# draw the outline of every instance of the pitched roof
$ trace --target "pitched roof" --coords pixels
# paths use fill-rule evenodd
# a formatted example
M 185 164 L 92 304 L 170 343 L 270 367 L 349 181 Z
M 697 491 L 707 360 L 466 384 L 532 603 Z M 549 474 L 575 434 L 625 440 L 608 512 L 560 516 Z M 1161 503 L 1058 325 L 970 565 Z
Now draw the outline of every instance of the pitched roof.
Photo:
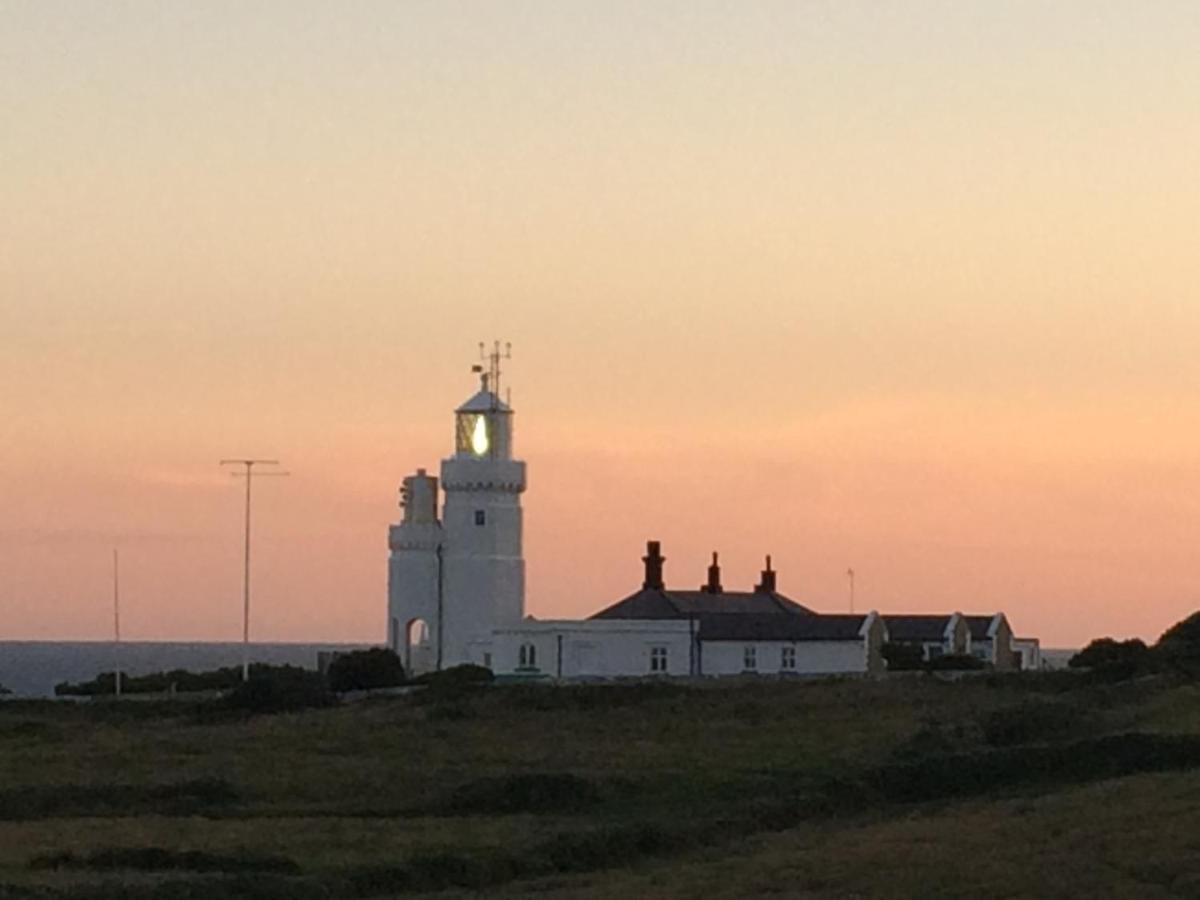
M 885 615 L 884 619 L 890 641 L 939 641 L 945 638 L 951 615 Z
M 591 619 L 671 619 L 713 614 L 765 615 L 775 616 L 788 615 L 815 616 L 813 611 L 777 592 L 769 591 L 711 593 L 704 591 L 682 591 L 645 588 L 592 615 Z
M 720 613 L 700 615 L 698 634 L 701 641 L 828 641 L 833 640 L 862 641 L 861 631 L 868 616 L 862 615 L 797 615 Z
M 1000 614 L 992 615 L 968 615 L 964 617 L 968 624 L 972 640 L 984 640 L 992 638 L 992 625 Z

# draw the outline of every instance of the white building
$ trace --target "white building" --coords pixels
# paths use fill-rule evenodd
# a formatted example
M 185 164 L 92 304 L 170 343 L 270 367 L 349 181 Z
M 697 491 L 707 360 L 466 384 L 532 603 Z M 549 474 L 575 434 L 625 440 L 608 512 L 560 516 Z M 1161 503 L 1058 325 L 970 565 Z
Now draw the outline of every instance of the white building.
M 882 648 L 894 624 L 898 639 L 921 644 L 927 658 L 943 653 L 975 652 L 1000 668 L 1012 665 L 1012 632 L 1003 616 L 937 616 L 823 615 L 779 594 L 769 556 L 760 582 L 748 591 L 725 591 L 716 554 L 699 590 L 668 589 L 663 578 L 665 561 L 658 542 L 648 542 L 641 589 L 585 620 L 535 620 L 525 617 L 521 494 L 526 488 L 525 463 L 513 457 L 513 410 L 499 396 L 501 354 L 493 352 L 479 391 L 455 411 L 454 453 L 441 464 L 441 483 L 422 469 L 402 481 L 402 522 L 389 528 L 388 642 L 414 673 L 469 663 L 485 666 L 502 675 L 557 678 L 872 673 L 884 671 Z
M 481 389 L 456 410 L 455 453 L 441 465 L 441 486 L 445 496 L 439 518 L 439 484 L 423 470 L 404 479 L 402 490 L 403 521 L 389 529 L 388 630 L 390 646 L 399 653 L 411 672 L 469 663 L 491 666 L 492 633 L 498 628 L 517 626 L 524 617 L 524 568 L 520 495 L 525 489 L 525 463 L 512 457 L 512 410 L 498 397 L 500 353 L 493 353 L 489 372 L 481 375 Z

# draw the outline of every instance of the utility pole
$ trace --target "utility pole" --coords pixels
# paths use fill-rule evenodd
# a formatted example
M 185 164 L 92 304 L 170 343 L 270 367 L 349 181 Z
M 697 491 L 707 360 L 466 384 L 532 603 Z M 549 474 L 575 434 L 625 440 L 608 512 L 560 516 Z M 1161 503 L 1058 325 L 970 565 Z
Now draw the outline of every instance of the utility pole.
M 120 653 L 121 634 L 120 629 L 119 586 L 119 559 L 118 550 L 114 547 L 112 556 L 113 564 L 113 600 L 114 622 L 114 694 L 118 699 L 121 695 L 122 681 Z
M 849 605 L 850 613 L 853 614 L 855 606 L 855 573 L 853 568 L 847 568 L 847 574 L 849 585 Z
M 244 568 L 243 591 L 243 649 L 242 658 L 243 682 L 249 679 L 249 626 L 250 604 L 250 548 L 251 526 L 251 488 L 254 474 L 253 467 L 257 465 L 279 465 L 279 460 L 261 459 L 222 459 L 220 465 L 235 465 L 244 466 L 244 473 L 237 472 L 233 473 L 235 477 L 245 477 L 246 483 L 245 502 Z M 274 471 L 269 473 L 258 473 L 279 476 L 285 476 L 290 473 Z

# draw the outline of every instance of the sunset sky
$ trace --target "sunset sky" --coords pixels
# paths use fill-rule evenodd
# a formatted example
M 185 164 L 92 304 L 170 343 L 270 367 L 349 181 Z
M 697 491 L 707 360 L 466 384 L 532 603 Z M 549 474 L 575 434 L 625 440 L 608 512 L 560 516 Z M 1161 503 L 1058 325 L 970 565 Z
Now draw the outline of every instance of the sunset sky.
M 639 587 L 645 539 L 662 540 L 670 585 L 699 586 L 710 551 L 720 550 L 726 587 L 748 587 L 771 552 L 784 594 L 823 611 L 845 611 L 852 565 L 860 610 L 1006 612 L 1017 631 L 1065 647 L 1102 635 L 1153 637 L 1200 605 L 1200 5 L 1193 1 L 649 2 L 0 2 L 0 639 L 106 638 L 111 631 L 110 551 L 121 547 L 126 638 L 233 639 L 241 636 L 241 484 L 216 465 L 223 456 L 277 456 L 292 474 L 256 487 L 254 636 L 257 640 L 383 640 L 388 522 L 396 521 L 399 479 L 453 449 L 453 408 L 471 394 L 477 341 L 509 340 L 517 451 L 530 464 L 525 523 L 529 612 L 542 617 L 585 615 Z

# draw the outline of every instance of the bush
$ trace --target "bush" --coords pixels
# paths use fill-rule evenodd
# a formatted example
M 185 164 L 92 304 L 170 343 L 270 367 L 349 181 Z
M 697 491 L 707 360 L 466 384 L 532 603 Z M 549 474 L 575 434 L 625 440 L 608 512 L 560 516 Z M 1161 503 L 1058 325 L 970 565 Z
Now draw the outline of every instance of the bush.
M 84 870 L 125 870 L 158 871 L 183 870 L 198 872 L 263 872 L 287 874 L 299 874 L 300 866 L 292 860 L 282 856 L 247 854 L 215 854 L 202 851 L 180 851 L 157 847 L 106 848 L 78 855 L 72 851 L 34 856 L 29 863 L 29 868 L 37 870 L 79 869 Z
M 454 790 L 444 805 L 453 813 L 492 814 L 510 814 L 527 812 L 556 813 L 575 813 L 590 807 L 600 800 L 601 792 L 593 782 L 569 773 L 521 773 L 480 779 L 467 783 Z
M 412 683 L 428 685 L 432 687 L 453 687 L 467 685 L 487 684 L 494 680 L 494 675 L 490 669 L 482 666 L 471 664 L 461 664 L 438 671 L 429 672 L 412 679 Z
M 255 713 L 274 713 L 329 706 L 337 702 L 336 697 L 331 693 L 325 680 L 319 673 L 298 667 L 286 666 L 251 668 L 249 680 L 242 682 L 225 697 L 225 704 L 232 709 Z
M 1164 664 L 1192 675 L 1200 675 L 1200 611 L 1175 624 L 1162 635 L 1156 645 L 1155 651 Z
M 924 659 L 922 646 L 918 644 L 896 643 L 887 642 L 882 645 L 881 653 L 886 663 L 888 671 L 920 671 L 923 667 Z
M 404 683 L 405 673 L 399 656 L 389 648 L 372 648 L 336 655 L 329 665 L 327 673 L 330 688 L 336 692 L 340 692 L 397 686 Z
M 1139 638 L 1119 642 L 1111 638 L 1102 638 L 1093 641 L 1068 661 L 1068 667 L 1089 669 L 1101 676 L 1118 680 L 1126 679 L 1155 669 L 1152 651 Z
M 1074 703 L 1032 700 L 1013 706 L 996 709 L 983 716 L 980 724 L 984 741 L 993 746 L 1012 746 L 1020 744 L 1050 742 L 1079 736 L 1079 732 L 1089 728 L 1092 723 L 1090 712 L 1086 707 Z
M 1184 770 L 1200 767 L 1200 737 L 1189 735 L 1163 735 L 1140 733 L 1127 733 L 1053 745 L 1014 747 L 931 757 L 912 762 L 887 765 L 872 772 L 867 782 L 888 800 L 909 802 L 986 794 L 1007 787 L 1029 784 L 1070 784 L 1125 776 L 1141 772 Z
M 227 690 L 234 688 L 242 679 L 241 667 L 224 667 L 214 670 L 197 673 L 180 669 L 134 676 L 122 673 L 121 680 L 122 692 L 130 694 Z M 76 683 L 62 682 L 55 686 L 55 694 L 61 696 L 105 696 L 115 694 L 114 673 L 106 672 L 98 675 L 89 681 Z M 261 664 L 254 664 L 250 670 L 270 668 Z
M 984 661 L 974 656 L 967 654 L 946 654 L 928 661 L 924 667 L 929 671 L 978 671 L 984 669 L 986 665 Z

